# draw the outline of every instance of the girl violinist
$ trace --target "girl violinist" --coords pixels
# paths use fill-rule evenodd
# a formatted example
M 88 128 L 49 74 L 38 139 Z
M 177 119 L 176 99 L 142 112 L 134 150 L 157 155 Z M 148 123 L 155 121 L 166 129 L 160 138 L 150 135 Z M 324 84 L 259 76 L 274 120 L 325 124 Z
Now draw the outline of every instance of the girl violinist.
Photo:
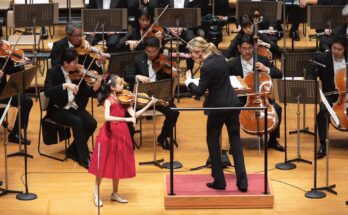
M 154 98 L 144 107 L 135 113 L 135 112 L 131 105 L 122 105 L 117 96 L 123 91 L 123 84 L 121 78 L 113 74 L 109 74 L 103 81 L 101 91 L 98 96 L 98 100 L 99 104 L 104 104 L 105 110 L 104 114 L 106 122 L 104 124 L 100 129 L 96 142 L 96 145 L 92 157 L 89 172 L 96 175 L 96 185 L 95 192 L 93 195 L 95 206 L 103 206 L 101 199 L 98 199 L 98 188 L 103 178 L 109 178 L 113 180 L 113 191 L 111 195 L 111 200 L 120 202 L 121 203 L 125 203 L 129 202 L 118 194 L 118 189 L 119 179 L 135 177 L 135 163 L 132 142 L 127 125 L 127 122 L 135 123 L 135 119 L 144 113 L 156 101 Z M 131 117 L 124 117 L 127 111 Z
M 153 27 L 153 29 L 149 31 L 148 32 L 148 28 L 152 25 L 153 19 L 148 9 L 148 7 L 140 7 L 140 8 L 137 15 L 138 25 L 132 29 L 132 32 L 127 34 L 121 39 L 117 49 L 121 51 L 130 50 L 142 50 L 145 48 L 144 47 L 140 40 L 147 32 L 147 36 L 153 36 L 157 37 L 161 42 L 162 40 L 163 29 L 158 26 Z
M 239 106 L 239 100 L 230 83 L 227 63 L 221 53 L 213 43 L 209 43 L 201 37 L 196 37 L 187 44 L 189 51 L 193 60 L 198 61 L 202 61 L 201 74 L 198 86 L 194 84 L 191 78 L 191 71 L 187 71 L 185 82 L 189 89 L 199 96 L 203 95 L 208 90 L 209 94 L 205 102 L 205 107 L 230 107 Z M 208 111 L 204 113 L 208 115 L 206 132 L 207 130 L 207 144 L 212 166 L 212 176 L 214 181 L 206 184 L 209 188 L 222 190 L 226 188 L 226 183 L 223 171 L 223 167 L 221 159 L 219 139 L 223 125 L 225 124 L 228 130 L 228 134 L 232 150 L 236 173 L 237 181 L 236 185 L 241 192 L 246 192 L 248 187 L 247 177 L 245 168 L 243 152 L 240 138 L 239 127 L 239 118 L 238 120 L 239 111 Z

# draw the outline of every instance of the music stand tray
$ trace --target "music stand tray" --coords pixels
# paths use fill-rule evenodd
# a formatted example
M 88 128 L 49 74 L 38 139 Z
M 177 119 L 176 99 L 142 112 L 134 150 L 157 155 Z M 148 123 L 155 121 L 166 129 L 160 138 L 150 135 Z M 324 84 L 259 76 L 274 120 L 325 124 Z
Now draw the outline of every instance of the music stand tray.
M 49 26 L 53 25 L 54 4 L 50 3 L 48 4 L 15 4 L 14 7 L 14 16 L 15 26 L 18 27 L 33 27 L 33 19 L 35 19 L 36 25 L 37 26 Z
M 309 5 L 307 11 L 307 17 L 308 23 L 311 29 L 324 29 L 328 28 L 329 23 L 332 29 L 342 24 L 343 23 L 345 23 L 344 19 L 346 19 L 342 15 L 342 10 L 344 6 L 345 5 Z
M 108 73 L 113 74 L 115 74 L 121 77 L 125 77 L 124 76 L 127 70 L 128 72 L 129 67 L 133 62 L 136 56 L 137 56 L 145 52 L 143 51 L 133 51 L 133 52 L 113 53 L 110 58 L 109 61 L 108 69 Z
M 121 31 L 125 29 L 127 29 L 127 10 L 128 9 L 125 8 L 121 9 L 82 9 L 82 27 L 84 32 L 112 32 Z M 95 27 L 97 26 L 98 28 Z
M 297 161 L 298 162 L 304 162 L 309 164 L 313 163 L 312 162 L 305 160 L 301 158 L 300 149 L 300 129 L 299 131 L 300 125 L 300 113 L 299 109 L 301 104 L 318 104 L 320 101 L 319 92 L 319 88 L 315 89 L 317 84 L 315 80 L 274 80 L 274 85 L 276 90 L 276 94 L 275 96 L 280 102 L 284 102 L 284 91 L 286 91 L 286 103 L 297 103 L 297 158 L 286 161 L 291 162 Z
M 280 1 L 263 1 L 243 0 L 238 0 L 236 6 L 236 15 L 237 19 L 240 19 L 243 15 L 247 14 L 253 16 L 255 11 L 258 11 L 264 18 L 266 20 L 272 21 L 277 20 L 281 20 L 282 12 L 282 2 Z
M 184 28 L 193 28 L 201 25 L 201 9 L 199 8 L 167 8 L 165 12 L 158 20 L 158 25 L 166 27 L 179 27 L 177 26 Z M 157 18 L 164 8 L 156 8 L 155 11 L 155 17 Z

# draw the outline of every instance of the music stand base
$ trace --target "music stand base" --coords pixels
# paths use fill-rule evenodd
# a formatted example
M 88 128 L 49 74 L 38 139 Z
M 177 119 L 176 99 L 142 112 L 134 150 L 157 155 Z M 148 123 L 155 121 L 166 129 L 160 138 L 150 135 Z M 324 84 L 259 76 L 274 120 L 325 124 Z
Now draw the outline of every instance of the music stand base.
M 26 201 L 37 199 L 37 195 L 33 193 L 20 193 L 16 195 L 16 199 Z
M 296 165 L 292 163 L 288 162 L 283 162 L 285 163 L 279 163 L 275 165 L 276 168 L 280 170 L 288 170 L 295 169 L 296 167 Z
M 0 196 L 6 195 L 12 193 L 22 193 L 22 191 L 9 190 L 1 188 L 0 189 Z
M 7 157 L 20 156 L 26 156 L 30 158 L 33 158 L 33 156 L 29 154 L 24 153 L 24 151 L 19 151 L 21 152 L 17 152 L 12 154 L 7 155 Z
M 336 187 L 336 185 L 334 184 L 332 185 L 331 185 L 323 187 L 317 188 L 317 190 L 325 190 L 333 194 L 337 195 L 337 192 L 334 190 L 332 189 Z
M 305 197 L 313 199 L 317 199 L 326 197 L 326 194 L 323 192 L 313 189 L 312 190 L 305 193 Z
M 180 162 L 176 161 L 174 161 L 173 164 L 173 169 L 177 169 L 182 168 L 182 164 Z M 162 164 L 162 168 L 166 169 L 170 169 L 170 162 L 166 162 Z
M 233 167 L 233 166 L 230 161 L 227 153 L 227 150 L 222 150 L 221 158 L 222 162 L 223 168 Z M 205 165 L 200 166 L 196 167 L 190 169 L 190 171 L 193 171 L 205 168 L 211 167 L 211 161 L 209 156 L 208 158 Z
M 301 162 L 306 163 L 311 165 L 312 163 L 313 162 L 300 158 L 296 158 L 294 159 L 288 160 L 288 162 Z
M 309 127 L 305 127 L 307 128 L 301 129 L 299 131 L 300 133 L 313 135 L 314 137 L 314 132 L 310 131 L 309 132 Z M 292 134 L 296 134 L 297 132 L 297 130 L 293 130 L 295 131 L 290 131 L 289 134 L 291 135 Z
M 162 168 L 162 165 L 159 163 L 164 162 L 164 159 L 160 159 L 158 160 L 149 161 L 145 162 L 139 162 L 139 165 L 152 165 L 156 166 L 160 168 Z

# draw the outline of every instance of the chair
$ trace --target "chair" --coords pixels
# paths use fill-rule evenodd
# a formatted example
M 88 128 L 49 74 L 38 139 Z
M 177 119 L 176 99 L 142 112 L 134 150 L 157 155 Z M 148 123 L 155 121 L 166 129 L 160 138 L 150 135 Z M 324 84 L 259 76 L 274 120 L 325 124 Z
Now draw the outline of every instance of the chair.
M 43 113 L 47 111 L 48 104 L 49 102 L 49 98 L 46 97 L 43 91 L 41 91 L 39 95 L 40 113 L 40 124 L 39 129 L 38 148 L 38 153 L 43 156 L 60 161 L 65 161 L 67 158 L 67 149 L 69 145 L 70 147 L 70 139 L 67 135 L 66 130 L 70 129 L 70 127 L 68 126 L 62 125 L 58 123 L 57 123 L 51 119 L 47 118 L 43 118 Z M 52 124 L 61 128 L 65 131 L 65 135 L 64 133 L 65 139 L 64 138 L 65 147 L 65 156 L 63 159 L 50 155 L 41 152 L 41 140 L 42 124 L 44 121 L 48 123 Z

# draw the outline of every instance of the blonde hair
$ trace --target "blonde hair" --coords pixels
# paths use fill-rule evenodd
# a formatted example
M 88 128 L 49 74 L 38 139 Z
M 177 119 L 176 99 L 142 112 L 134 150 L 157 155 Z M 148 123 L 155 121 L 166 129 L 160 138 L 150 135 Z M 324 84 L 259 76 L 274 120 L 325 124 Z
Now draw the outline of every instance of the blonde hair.
M 187 43 L 187 48 L 191 51 L 195 52 L 198 51 L 202 51 L 205 53 L 207 53 L 212 52 L 213 54 L 220 55 L 222 54 L 220 50 L 218 50 L 216 46 L 212 43 L 210 42 L 208 43 L 204 38 L 200 37 L 195 37 Z

